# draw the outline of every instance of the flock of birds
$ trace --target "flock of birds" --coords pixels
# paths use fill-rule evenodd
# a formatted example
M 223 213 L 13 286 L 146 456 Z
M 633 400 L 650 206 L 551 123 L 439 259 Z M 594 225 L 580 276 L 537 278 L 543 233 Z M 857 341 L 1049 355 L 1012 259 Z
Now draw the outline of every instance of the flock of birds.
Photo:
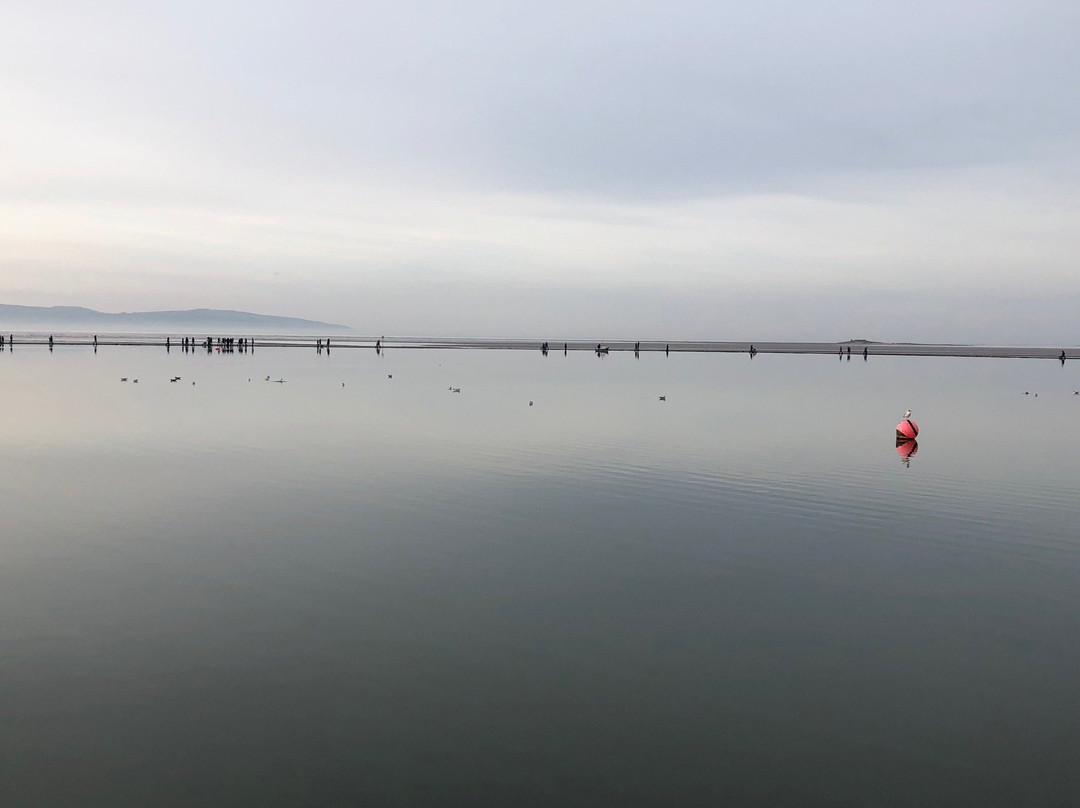
M 170 383 L 174 383 L 178 382 L 182 380 L 180 376 L 170 377 Z M 130 380 L 130 382 L 136 384 L 140 382 L 139 378 L 134 378 Z M 128 382 L 130 377 L 121 377 L 120 380 L 122 382 Z M 194 387 L 195 383 L 196 382 L 192 381 L 191 383 Z
M 264 380 L 271 383 L 280 384 L 286 383 L 285 378 L 273 379 L 268 374 Z M 447 390 L 452 393 L 460 394 L 462 388 L 451 386 Z M 1025 391 L 1022 395 L 1038 397 L 1038 392 Z M 169 379 L 172 384 L 181 381 L 181 376 L 176 376 Z M 911 411 L 909 408 L 905 413 L 904 418 L 907 419 L 911 417 Z M 661 395 L 657 398 L 662 402 L 667 400 L 666 395 Z M 121 377 L 120 382 L 129 382 L 129 377 Z M 1080 390 L 1073 390 L 1073 396 L 1080 396 Z M 130 380 L 133 383 L 139 383 L 139 379 L 135 378 Z M 387 374 L 388 379 L 393 379 L 393 374 Z M 534 402 L 530 399 L 529 406 L 533 406 Z M 343 381 L 340 386 L 345 387 L 346 383 Z M 252 379 L 248 377 L 248 383 Z M 190 382 L 194 386 L 195 382 Z
M 268 374 L 265 378 L 265 382 L 277 384 L 286 384 L 285 378 L 274 379 Z M 452 393 L 459 394 L 463 391 L 460 387 L 449 386 L 448 391 Z M 175 383 L 181 381 L 181 376 L 170 377 L 170 383 Z M 666 395 L 659 395 L 659 401 L 667 401 Z M 129 377 L 121 377 L 120 382 L 129 382 Z M 528 404 L 530 407 L 534 406 L 534 400 L 529 400 Z M 139 378 L 131 379 L 132 383 L 139 383 Z M 393 374 L 387 374 L 387 378 L 393 380 Z M 343 381 L 340 386 L 345 387 L 346 383 Z M 190 383 L 194 386 L 196 383 L 193 381 Z M 251 382 L 250 376 L 246 381 Z

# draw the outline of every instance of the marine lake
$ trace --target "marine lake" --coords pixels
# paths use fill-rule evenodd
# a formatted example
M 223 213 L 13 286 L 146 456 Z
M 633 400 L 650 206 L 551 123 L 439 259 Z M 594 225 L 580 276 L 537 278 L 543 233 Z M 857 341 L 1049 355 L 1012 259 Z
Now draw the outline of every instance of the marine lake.
M 10 806 L 718 805 L 1068 805 L 1080 791 L 1080 394 L 1080 362 L 1003 359 L 659 353 L 597 355 L 484 350 L 263 349 L 234 355 L 156 348 L 19 346 L 0 353 L 0 802 Z M 921 428 L 918 452 L 904 460 L 894 444 L 894 426 L 909 406 Z

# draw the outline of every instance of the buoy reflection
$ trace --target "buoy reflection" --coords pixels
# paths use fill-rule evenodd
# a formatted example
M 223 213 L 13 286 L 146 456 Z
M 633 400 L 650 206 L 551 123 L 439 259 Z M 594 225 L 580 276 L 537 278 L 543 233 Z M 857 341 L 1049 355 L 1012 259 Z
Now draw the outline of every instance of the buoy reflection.
M 896 439 L 896 451 L 899 456 L 902 463 L 906 466 L 910 466 L 911 459 L 918 451 L 918 444 L 916 440 L 902 437 L 898 435 Z

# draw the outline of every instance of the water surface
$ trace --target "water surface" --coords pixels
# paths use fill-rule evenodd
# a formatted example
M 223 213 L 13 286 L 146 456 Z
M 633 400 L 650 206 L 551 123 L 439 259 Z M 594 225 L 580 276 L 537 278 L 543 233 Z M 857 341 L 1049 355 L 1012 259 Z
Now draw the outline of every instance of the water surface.
M 746 355 L 578 354 L 443 350 L 261 350 L 225 355 L 126 347 L 48 349 L 28 346 L 0 354 L 3 413 L 0 423 L 0 800 L 6 805 L 405 805 L 438 803 L 535 805 L 775 803 L 849 805 L 1065 805 L 1077 794 L 1079 633 L 1080 374 L 1073 363 L 1030 360 Z M 918 453 L 902 463 L 892 429 L 909 406 L 922 429 Z

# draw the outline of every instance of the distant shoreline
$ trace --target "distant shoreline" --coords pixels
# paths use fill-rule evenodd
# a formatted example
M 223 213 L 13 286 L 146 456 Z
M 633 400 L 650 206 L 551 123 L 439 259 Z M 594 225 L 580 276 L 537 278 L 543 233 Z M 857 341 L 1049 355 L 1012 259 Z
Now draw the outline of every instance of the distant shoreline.
M 634 353 L 636 346 L 640 353 L 749 353 L 752 345 L 756 354 L 791 354 L 849 356 L 892 356 L 1060 359 L 1063 350 L 1067 359 L 1080 359 L 1080 348 L 1073 346 L 1014 346 L 914 343 L 889 343 L 847 340 L 838 342 L 712 341 L 605 340 L 601 342 L 547 339 L 550 353 L 575 352 L 595 352 L 598 344 L 604 345 L 609 353 Z M 254 348 L 304 348 L 316 350 L 330 342 L 331 349 L 374 349 L 379 342 L 383 349 L 434 349 L 517 350 L 540 351 L 545 341 L 540 339 L 381 337 L 346 335 L 296 335 L 252 334 L 247 338 L 254 341 Z M 199 335 L 186 332 L 179 334 L 97 334 L 97 347 L 165 347 L 168 338 L 170 350 L 181 351 L 184 338 L 195 340 L 194 351 L 207 351 L 206 334 Z M 5 350 L 9 349 L 9 335 L 14 337 L 15 347 L 48 345 L 51 336 L 54 348 L 94 348 L 94 335 L 83 332 L 15 332 L 3 333 Z M 219 345 L 219 337 L 214 336 L 214 349 Z

